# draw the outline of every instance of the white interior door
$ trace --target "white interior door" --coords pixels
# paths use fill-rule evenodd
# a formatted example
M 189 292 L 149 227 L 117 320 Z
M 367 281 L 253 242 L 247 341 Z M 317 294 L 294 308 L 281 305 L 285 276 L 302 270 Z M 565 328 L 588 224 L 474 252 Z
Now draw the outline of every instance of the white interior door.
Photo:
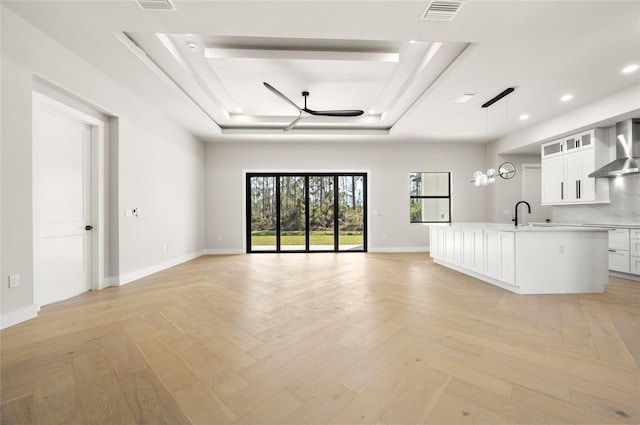
M 37 116 L 39 209 L 40 223 L 39 236 L 39 280 L 37 298 L 38 304 L 45 305 L 75 296 L 91 289 L 91 231 L 84 228 L 91 225 L 91 127 L 85 123 L 44 105 L 39 108 Z
M 523 164 L 523 200 L 527 201 L 531 206 L 531 214 L 526 214 L 526 208 L 522 206 L 520 217 L 524 218 L 520 223 L 537 222 L 544 222 L 548 219 L 551 219 L 551 207 L 541 205 L 542 188 L 541 167 L 539 164 Z

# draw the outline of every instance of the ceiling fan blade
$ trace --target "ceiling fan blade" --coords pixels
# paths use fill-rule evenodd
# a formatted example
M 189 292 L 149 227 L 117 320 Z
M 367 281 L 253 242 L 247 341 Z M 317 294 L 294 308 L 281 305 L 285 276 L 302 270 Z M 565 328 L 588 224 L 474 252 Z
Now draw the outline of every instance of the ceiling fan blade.
M 315 111 L 307 108 L 303 108 L 302 110 L 312 115 L 321 116 L 345 117 L 353 117 L 362 115 L 365 112 L 361 110 L 329 110 Z
M 263 82 L 264 86 L 268 89 L 273 93 L 287 102 L 294 107 L 299 111 L 303 110 L 291 100 L 275 88 L 268 83 L 267 82 Z
M 302 117 L 302 114 L 300 114 L 297 118 L 286 127 L 282 130 L 285 131 L 285 132 L 291 130 L 297 123 Z

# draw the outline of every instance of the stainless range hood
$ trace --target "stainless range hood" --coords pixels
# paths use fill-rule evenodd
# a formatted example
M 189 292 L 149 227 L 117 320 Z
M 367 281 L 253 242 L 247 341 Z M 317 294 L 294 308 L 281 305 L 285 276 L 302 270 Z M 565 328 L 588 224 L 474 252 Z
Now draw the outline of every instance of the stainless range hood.
M 640 119 L 635 118 L 616 123 L 616 159 L 590 174 L 589 177 L 614 177 L 639 172 L 638 161 L 640 161 Z

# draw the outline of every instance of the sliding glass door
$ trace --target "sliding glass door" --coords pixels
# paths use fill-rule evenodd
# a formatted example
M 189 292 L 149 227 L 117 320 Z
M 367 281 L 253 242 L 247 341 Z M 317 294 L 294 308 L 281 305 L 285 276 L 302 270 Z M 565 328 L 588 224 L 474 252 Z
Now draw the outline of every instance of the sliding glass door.
M 306 250 L 307 231 L 306 218 L 306 178 L 303 176 L 278 176 L 279 186 L 278 198 L 279 200 L 279 220 L 278 231 L 281 251 L 302 251 Z
M 309 251 L 334 251 L 336 246 L 335 227 L 335 215 L 334 176 L 309 176 Z
M 247 252 L 315 252 L 366 251 L 366 174 L 358 173 L 343 173 L 339 174 L 323 173 L 248 173 L 246 185 L 247 209 Z

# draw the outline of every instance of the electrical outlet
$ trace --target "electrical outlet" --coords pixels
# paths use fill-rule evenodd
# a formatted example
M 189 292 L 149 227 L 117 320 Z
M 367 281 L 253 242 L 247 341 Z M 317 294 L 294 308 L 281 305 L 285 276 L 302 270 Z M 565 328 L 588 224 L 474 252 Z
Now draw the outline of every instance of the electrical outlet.
M 131 217 L 133 216 L 132 209 L 125 209 L 124 212 L 125 217 Z
M 140 215 L 140 211 L 139 208 L 134 208 L 130 211 L 132 211 L 132 216 L 137 217 L 141 216 Z
M 19 286 L 20 286 L 20 278 L 19 274 L 14 274 L 9 276 L 9 288 L 13 288 Z
M 163 249 L 165 252 L 168 248 L 168 245 L 164 244 L 166 245 L 163 245 Z

